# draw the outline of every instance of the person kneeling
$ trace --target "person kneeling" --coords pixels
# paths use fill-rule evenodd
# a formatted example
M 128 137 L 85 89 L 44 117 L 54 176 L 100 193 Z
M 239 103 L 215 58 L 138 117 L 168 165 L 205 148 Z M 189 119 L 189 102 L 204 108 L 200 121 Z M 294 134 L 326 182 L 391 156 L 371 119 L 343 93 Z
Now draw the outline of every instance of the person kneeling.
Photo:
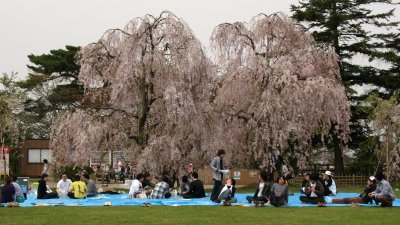
M 278 179 L 278 183 L 273 184 L 270 195 L 270 204 L 275 206 L 278 207 L 283 206 L 288 204 L 288 193 L 289 191 L 288 186 L 286 183 L 285 177 L 281 176 Z
M 237 199 L 233 196 L 235 195 L 236 187 L 235 188 L 236 181 L 232 178 L 226 180 L 226 184 L 222 189 L 218 197 L 215 201 L 217 203 L 221 203 L 226 206 L 232 205 L 230 204 L 232 203 L 236 203 L 237 201 Z
M 311 175 L 310 176 L 310 181 L 306 184 L 305 189 L 305 195 L 307 196 L 300 196 L 300 200 L 305 203 L 316 204 L 323 203 L 325 202 L 324 197 L 324 188 L 322 184 L 318 180 L 318 175 L 314 174 L 313 174 Z
M 79 199 L 84 198 L 87 196 L 87 189 L 86 184 L 81 180 L 85 180 L 83 176 L 75 175 L 74 177 L 74 181 L 69 188 L 68 197 L 75 199 Z

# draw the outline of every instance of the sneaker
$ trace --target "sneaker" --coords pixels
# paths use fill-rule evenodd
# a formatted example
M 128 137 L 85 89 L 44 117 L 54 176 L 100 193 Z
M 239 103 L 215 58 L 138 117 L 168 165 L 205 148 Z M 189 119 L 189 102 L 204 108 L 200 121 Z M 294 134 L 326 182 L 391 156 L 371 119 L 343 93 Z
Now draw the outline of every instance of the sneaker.
M 325 200 L 328 204 L 331 204 L 332 202 L 332 198 L 327 196 L 326 195 Z

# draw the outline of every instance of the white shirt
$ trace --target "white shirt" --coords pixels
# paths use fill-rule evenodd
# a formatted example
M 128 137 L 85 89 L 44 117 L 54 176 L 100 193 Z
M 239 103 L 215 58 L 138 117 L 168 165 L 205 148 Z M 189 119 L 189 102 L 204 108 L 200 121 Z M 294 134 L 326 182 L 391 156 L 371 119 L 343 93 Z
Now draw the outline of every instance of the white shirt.
M 310 197 L 319 197 L 313 192 L 315 191 L 312 191 Z M 316 187 L 316 183 L 311 183 L 311 187 L 315 187 L 314 188 Z
M 329 185 L 329 189 L 335 196 L 337 191 L 336 185 L 334 180 L 332 178 L 332 183 L 330 187 Z M 326 184 L 329 182 L 325 181 L 325 185 Z
M 57 184 L 57 190 L 60 191 L 68 192 L 69 190 L 69 188 L 72 183 L 73 182 L 69 179 L 68 178 L 65 182 L 62 178 Z
M 264 183 L 260 183 L 259 186 L 259 191 L 257 196 L 259 197 L 262 196 L 262 192 L 265 184 Z
M 136 193 L 134 192 L 137 192 L 142 189 L 142 184 L 139 180 L 135 179 L 136 180 L 133 180 L 131 185 L 130 188 L 129 195 L 132 196 Z

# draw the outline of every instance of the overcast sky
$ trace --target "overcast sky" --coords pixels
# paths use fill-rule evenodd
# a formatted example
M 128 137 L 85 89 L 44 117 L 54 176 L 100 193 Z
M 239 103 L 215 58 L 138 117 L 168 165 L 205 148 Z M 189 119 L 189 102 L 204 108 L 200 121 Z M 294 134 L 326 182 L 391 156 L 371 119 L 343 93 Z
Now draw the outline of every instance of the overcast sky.
M 205 47 L 209 46 L 209 38 L 214 27 L 222 22 L 247 21 L 260 12 L 271 13 L 280 11 L 289 13 L 289 5 L 298 1 L 296 0 L 272 0 L 268 1 L 252 0 L 200 0 L 196 1 L 184 0 L 144 0 L 138 1 L 128 0 L 8 0 L 0 0 L 0 72 L 9 72 L 14 71 L 19 73 L 20 77 L 24 77 L 29 72 L 26 67 L 28 63 L 27 54 L 39 54 L 46 53 L 52 49 L 63 48 L 66 44 L 83 46 L 87 44 L 98 40 L 105 31 L 110 28 L 123 28 L 129 20 L 135 17 L 141 17 L 148 13 L 157 15 L 164 10 L 169 10 L 186 21 Z
M 123 28 L 128 21 L 135 17 L 141 17 L 147 13 L 157 15 L 164 10 L 168 10 L 185 20 L 203 44 L 208 47 L 211 33 L 214 27 L 223 22 L 248 21 L 260 12 L 268 14 L 279 12 L 289 13 L 290 4 L 296 4 L 299 0 L 199 0 L 195 1 L 185 0 L 143 0 L 139 1 L 129 0 L 0 0 L 0 72 L 10 73 L 11 71 L 18 72 L 21 79 L 29 73 L 26 65 L 28 61 L 27 55 L 47 53 L 52 49 L 62 48 L 66 45 L 74 45 L 83 46 L 98 40 L 107 29 L 114 28 Z

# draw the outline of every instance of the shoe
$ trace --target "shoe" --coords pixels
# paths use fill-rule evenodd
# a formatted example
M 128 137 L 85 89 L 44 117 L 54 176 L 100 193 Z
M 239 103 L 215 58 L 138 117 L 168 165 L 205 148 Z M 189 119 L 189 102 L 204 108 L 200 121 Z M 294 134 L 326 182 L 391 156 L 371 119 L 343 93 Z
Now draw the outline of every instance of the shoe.
M 325 200 L 328 204 L 331 204 L 332 202 L 332 198 L 327 196 L 326 195 Z
M 351 203 L 350 207 L 358 207 L 361 205 L 358 203 L 355 202 Z
M 259 201 L 253 201 L 255 207 L 258 207 L 259 205 Z
M 226 201 L 224 201 L 223 204 L 223 206 L 231 206 L 231 203 Z

